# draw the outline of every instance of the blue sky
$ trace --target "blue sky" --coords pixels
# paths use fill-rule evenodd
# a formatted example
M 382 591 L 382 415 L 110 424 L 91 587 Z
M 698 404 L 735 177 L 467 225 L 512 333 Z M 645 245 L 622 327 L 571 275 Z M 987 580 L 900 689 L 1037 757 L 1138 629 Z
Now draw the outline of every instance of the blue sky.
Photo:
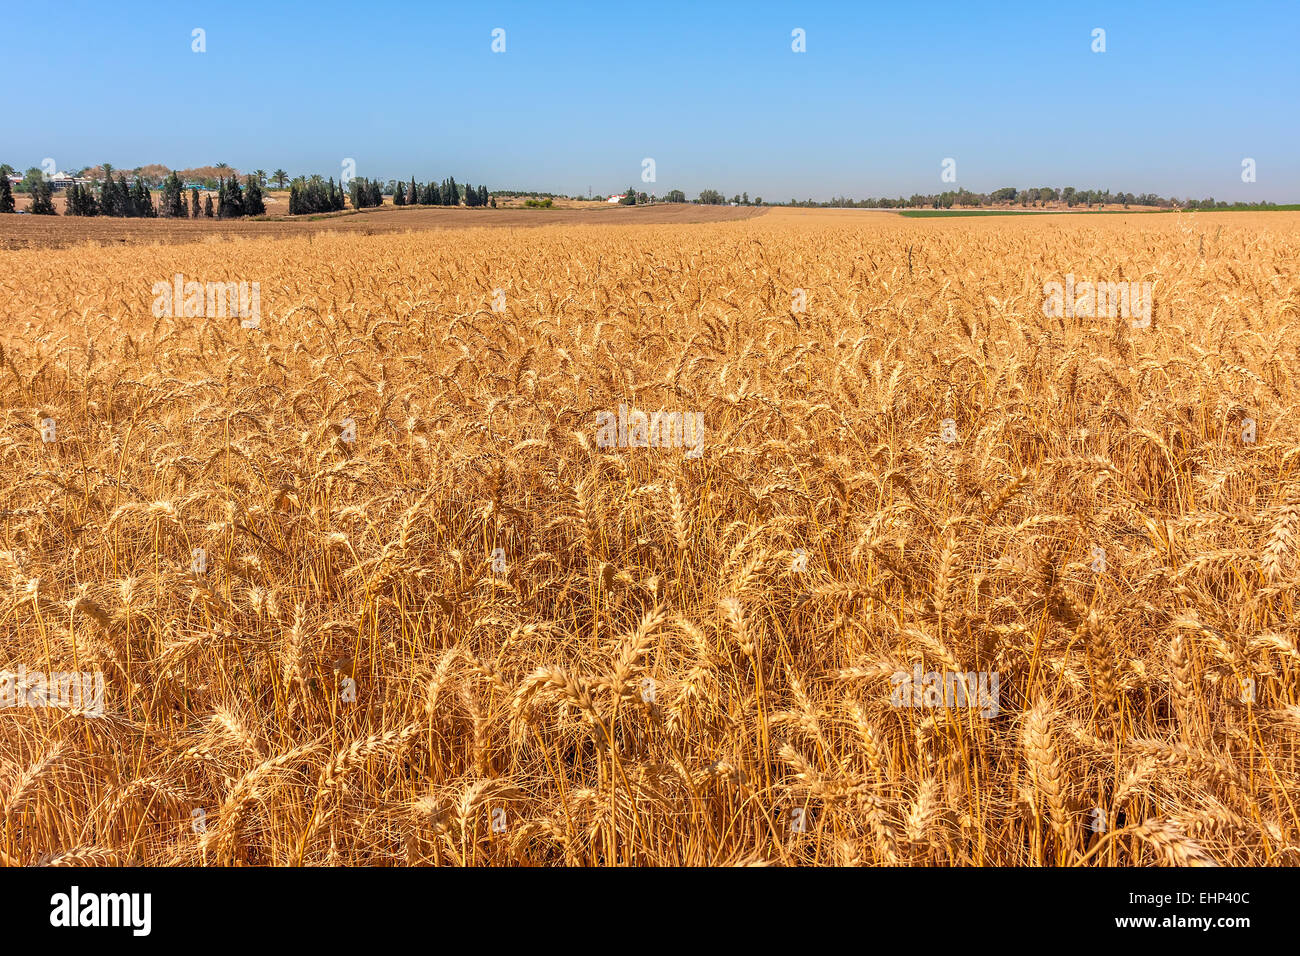
M 25 169 L 53 157 L 62 171 L 105 161 L 127 168 L 155 161 L 180 168 L 225 161 L 238 168 L 339 174 L 343 158 L 355 158 L 358 176 L 466 180 L 498 187 L 606 194 L 640 182 L 643 157 L 654 158 L 658 180 L 645 191 L 716 189 L 777 200 L 939 192 L 942 159 L 957 160 L 957 185 L 983 192 L 1000 186 L 1063 185 L 1234 200 L 1300 201 L 1300 3 L 987 3 L 963 2 L 542 4 L 322 3 L 280 6 L 235 2 L 17 5 L 0 35 L 0 80 L 13 95 L 0 139 L 0 161 Z M 192 29 L 206 29 L 207 53 L 191 52 Z M 791 52 L 791 30 L 805 29 L 807 53 Z M 1241 182 L 1241 162 L 1256 159 L 1257 183 Z M 1106 53 L 1092 53 L 1092 30 L 1106 29 Z M 493 54 L 491 31 L 506 30 L 506 52 Z

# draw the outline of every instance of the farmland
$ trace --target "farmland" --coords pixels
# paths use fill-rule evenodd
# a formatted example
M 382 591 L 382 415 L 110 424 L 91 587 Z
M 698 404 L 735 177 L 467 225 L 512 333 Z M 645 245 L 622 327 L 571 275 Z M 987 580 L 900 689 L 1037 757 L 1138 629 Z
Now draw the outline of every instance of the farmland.
M 598 204 L 541 210 L 524 208 L 478 209 L 435 207 L 396 208 L 390 205 L 362 211 L 316 216 L 277 216 L 274 211 L 286 209 L 278 194 L 272 193 L 267 205 L 272 214 L 263 219 L 145 219 L 75 218 L 36 216 L 0 216 L 0 249 L 64 248 L 86 243 L 108 245 L 164 244 L 235 238 L 284 238 L 330 231 L 371 234 L 426 230 L 553 225 L 689 223 L 712 222 L 748 218 L 762 213 L 760 208 L 668 204 L 640 207 L 612 206 Z
M 103 674 L 102 715 L 35 705 L 0 714 L 0 862 L 18 864 L 456 864 L 1297 865 L 1300 840 L 1300 423 L 1300 212 L 905 219 L 884 213 L 650 206 L 585 210 L 381 211 L 309 223 L 110 222 L 3 217 L 0 256 L 0 490 L 0 658 L 10 670 Z M 1096 283 L 1150 283 L 1150 316 L 1044 312 L 1044 286 L 1068 276 Z M 158 301 L 178 274 L 184 283 L 258 283 L 260 315 L 242 318 Z M 698 457 L 685 442 L 637 443 L 636 412 L 699 415 Z M 602 413 L 630 422 L 611 445 L 596 430 Z M 441 228 L 490 221 L 529 229 Z

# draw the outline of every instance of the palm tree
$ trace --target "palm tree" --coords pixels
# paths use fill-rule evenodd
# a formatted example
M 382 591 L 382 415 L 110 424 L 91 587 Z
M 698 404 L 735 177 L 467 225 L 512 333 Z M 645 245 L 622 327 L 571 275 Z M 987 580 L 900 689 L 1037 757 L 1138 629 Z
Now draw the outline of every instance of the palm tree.
M 265 171 L 260 169 L 256 169 L 253 174 L 257 179 L 259 186 L 265 186 L 267 183 L 267 176 Z
M 285 183 L 288 178 L 288 174 L 282 169 L 278 168 L 272 175 L 272 177 L 277 183 L 282 190 Z
M 215 168 L 221 170 L 229 169 L 230 167 L 228 163 L 223 162 L 219 162 L 215 164 Z

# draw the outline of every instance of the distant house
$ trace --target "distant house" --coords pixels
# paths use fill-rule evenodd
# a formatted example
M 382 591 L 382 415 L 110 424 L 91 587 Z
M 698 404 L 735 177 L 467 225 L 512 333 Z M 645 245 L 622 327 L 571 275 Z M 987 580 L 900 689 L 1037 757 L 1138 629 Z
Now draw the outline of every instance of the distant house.
M 67 172 L 56 172 L 46 177 L 53 189 L 65 189 L 75 184 L 89 183 L 89 180 L 78 178 Z
M 612 195 L 608 197 L 607 202 L 609 204 L 616 204 L 622 202 L 626 197 L 626 195 Z

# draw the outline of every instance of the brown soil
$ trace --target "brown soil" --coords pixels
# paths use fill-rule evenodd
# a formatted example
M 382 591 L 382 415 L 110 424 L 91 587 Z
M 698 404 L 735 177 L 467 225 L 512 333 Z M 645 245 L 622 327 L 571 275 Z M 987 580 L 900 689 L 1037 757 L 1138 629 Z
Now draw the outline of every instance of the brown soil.
M 86 242 L 108 245 L 194 242 L 209 237 L 289 237 L 307 232 L 358 231 L 368 234 L 417 230 L 481 227 L 526 227 L 563 224 L 612 225 L 713 222 L 751 218 L 765 211 L 758 207 L 702 206 L 691 204 L 664 204 L 633 206 L 589 204 L 581 208 L 523 209 L 482 209 L 391 206 L 319 217 L 253 220 L 177 219 L 66 218 L 61 216 L 0 215 L 0 249 L 59 248 Z

